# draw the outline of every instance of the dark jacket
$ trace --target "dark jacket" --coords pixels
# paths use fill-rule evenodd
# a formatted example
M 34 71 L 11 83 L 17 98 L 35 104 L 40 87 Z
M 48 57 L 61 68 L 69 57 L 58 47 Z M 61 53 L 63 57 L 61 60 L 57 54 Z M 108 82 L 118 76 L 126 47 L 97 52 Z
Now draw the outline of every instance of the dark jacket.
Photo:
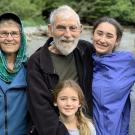
M 64 126 L 59 120 L 58 113 L 56 109 L 55 109 L 53 105 L 52 92 L 59 80 L 59 77 L 55 72 L 50 54 L 49 50 L 48 52 L 48 47 L 52 39 L 49 39 L 43 47 L 42 47 L 33 54 L 30 58 L 28 62 L 28 75 L 27 82 L 28 80 L 29 109 L 32 120 L 34 124 L 32 128 L 32 130 L 36 129 L 38 133 L 39 134 L 36 133 L 36 131 L 34 135 L 69 135 L 67 130 Z M 91 107 L 92 101 L 91 91 L 92 71 L 92 66 L 91 56 L 92 48 L 89 42 L 82 40 L 80 40 L 77 47 L 74 51 L 75 61 L 79 78 L 79 83 L 83 90 L 85 96 L 88 103 L 89 108 L 88 110 L 90 111 L 89 114 L 92 114 L 92 105 Z

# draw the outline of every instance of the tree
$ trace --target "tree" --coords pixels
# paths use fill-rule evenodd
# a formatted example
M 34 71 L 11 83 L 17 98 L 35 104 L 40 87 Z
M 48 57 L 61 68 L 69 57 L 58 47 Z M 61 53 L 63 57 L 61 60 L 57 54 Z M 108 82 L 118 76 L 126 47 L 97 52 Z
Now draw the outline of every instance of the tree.
M 115 18 L 121 22 L 121 24 L 128 25 L 135 25 L 135 8 L 131 1 L 127 0 L 120 0 L 118 1 L 117 1 L 116 5 L 113 5 L 110 7 L 111 11 L 111 16 Z
M 95 21 L 98 18 L 102 16 L 109 16 L 111 11 L 110 10 L 110 6 L 113 4 L 115 4 L 115 0 L 88 0 L 90 1 L 81 0 L 79 4 L 79 5 L 76 6 L 77 11 L 79 14 L 81 18 L 81 21 L 84 23 L 92 24 L 94 20 Z
M 46 0 L 46 2 L 44 4 L 44 8 L 42 12 L 42 15 L 45 21 L 46 19 L 48 21 L 51 11 L 52 11 L 61 5 L 67 5 L 67 1 L 63 0 L 56 1 L 52 0 Z M 69 2 L 68 5 L 72 5 L 73 2 Z M 69 1 L 70 1 L 71 0 L 69 0 Z

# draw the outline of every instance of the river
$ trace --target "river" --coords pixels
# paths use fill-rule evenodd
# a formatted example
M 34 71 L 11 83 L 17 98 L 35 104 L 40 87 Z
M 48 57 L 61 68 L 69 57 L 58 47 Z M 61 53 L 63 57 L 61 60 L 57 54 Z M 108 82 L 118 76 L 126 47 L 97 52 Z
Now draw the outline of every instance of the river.
M 135 53 L 135 31 L 132 29 L 124 29 L 124 33 L 119 47 L 118 50 L 122 50 L 131 51 Z M 32 35 L 32 31 L 28 39 L 27 44 L 27 55 L 29 56 L 33 53 L 46 42 L 47 38 L 46 36 L 41 36 L 33 34 Z M 84 30 L 81 34 L 80 40 L 81 39 L 83 39 L 91 42 L 91 31 L 89 30 Z M 27 28 L 27 31 L 25 28 L 25 32 L 26 32 L 28 36 L 28 32 L 29 34 L 30 32 L 29 33 Z M 36 29 L 33 30 L 33 28 L 30 30 L 36 31 Z

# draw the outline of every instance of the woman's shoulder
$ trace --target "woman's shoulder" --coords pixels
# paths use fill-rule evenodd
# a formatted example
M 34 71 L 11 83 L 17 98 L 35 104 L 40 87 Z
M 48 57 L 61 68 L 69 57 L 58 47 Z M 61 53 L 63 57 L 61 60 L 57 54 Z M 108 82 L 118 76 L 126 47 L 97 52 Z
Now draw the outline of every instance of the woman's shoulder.
M 135 62 L 135 54 L 133 52 L 125 51 L 119 51 L 115 53 L 118 53 L 118 58 L 119 56 L 122 60 L 123 59 Z M 117 55 L 116 54 L 116 56 L 117 56 Z
M 130 56 L 134 57 L 134 53 L 129 51 L 116 51 L 112 54 L 119 55 Z
M 100 55 L 99 56 L 95 54 L 93 54 L 93 58 L 96 59 L 109 60 L 109 62 L 111 57 L 111 60 L 119 60 L 124 59 L 122 60 L 131 59 L 135 59 L 135 54 L 134 56 L 133 52 L 125 51 L 115 51 L 113 52 L 108 54 Z

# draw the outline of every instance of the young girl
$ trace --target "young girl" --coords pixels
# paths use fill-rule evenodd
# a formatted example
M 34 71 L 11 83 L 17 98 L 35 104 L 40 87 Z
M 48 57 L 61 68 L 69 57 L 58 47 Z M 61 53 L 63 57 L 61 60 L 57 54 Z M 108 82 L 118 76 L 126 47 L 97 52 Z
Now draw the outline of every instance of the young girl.
M 66 80 L 64 81 L 59 83 L 56 87 L 54 91 L 54 106 L 57 106 L 59 110 L 60 114 L 60 121 L 64 123 L 64 124 L 68 130 L 70 135 L 96 135 L 95 129 L 90 119 L 89 119 L 83 114 L 82 109 L 84 105 L 84 96 L 82 91 L 79 85 L 75 82 L 71 80 Z

